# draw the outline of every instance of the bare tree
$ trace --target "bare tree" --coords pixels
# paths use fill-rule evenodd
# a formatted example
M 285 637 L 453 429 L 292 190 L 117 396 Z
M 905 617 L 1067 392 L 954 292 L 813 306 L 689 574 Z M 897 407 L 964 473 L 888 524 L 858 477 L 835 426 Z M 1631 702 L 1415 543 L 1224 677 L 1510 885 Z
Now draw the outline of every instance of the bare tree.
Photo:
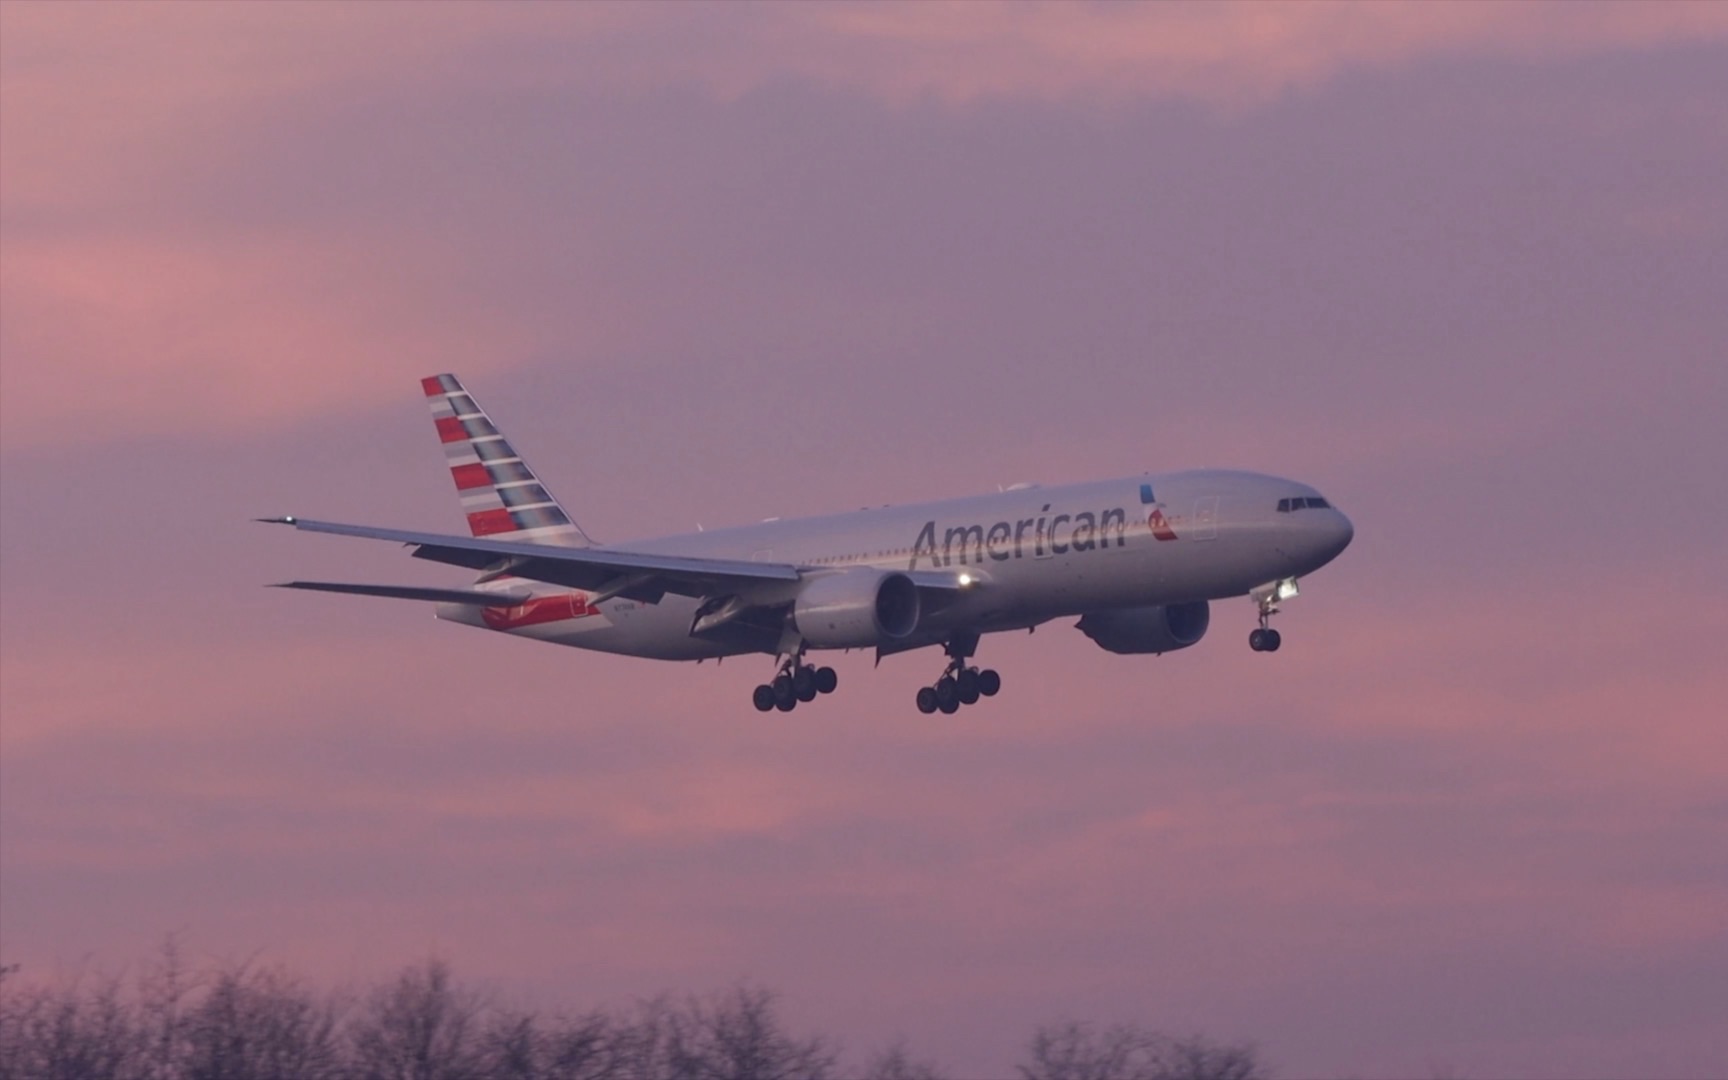
M 501 1012 L 491 1017 L 479 1039 L 479 1054 L 483 1063 L 482 1073 L 492 1080 L 534 1080 L 551 1075 L 545 1068 L 546 1040 L 534 1015 L 526 1012 Z
M 661 1051 L 664 1071 L 650 1074 L 672 1080 L 823 1080 L 834 1075 L 837 1055 L 821 1037 L 796 1038 L 784 1031 L 774 1011 L 774 995 L 769 991 L 742 986 L 707 999 L 690 997 L 678 1006 L 666 1006 L 664 1000 L 643 1017 L 655 1023 L 655 1040 Z
M 912 1060 L 903 1040 L 896 1042 L 870 1059 L 859 1080 L 945 1080 L 932 1063 Z
M 138 978 L 134 1013 L 138 1044 L 137 1075 L 145 1080 L 180 1080 L 187 1057 L 185 1014 L 201 983 L 200 975 L 189 970 L 177 935 L 171 934 L 164 938 L 155 961 L 146 966 Z
M 0 984 L 0 1078 L 7 1080 L 130 1080 L 140 1075 L 140 1036 L 135 1021 L 122 998 L 120 980 L 108 978 L 86 992 L 81 979 L 64 988 L 16 987 L 14 973 Z
M 1039 1027 L 1028 1046 L 1028 1061 L 1016 1067 L 1023 1080 L 1258 1080 L 1263 1076 L 1252 1048 L 1245 1045 L 1216 1045 L 1198 1036 L 1177 1039 L 1133 1025 L 1115 1025 L 1100 1032 L 1083 1023 L 1071 1021 Z
M 339 1010 L 331 998 L 319 999 L 280 969 L 252 971 L 242 966 L 220 971 L 200 1000 L 185 1013 L 183 1021 L 184 1059 L 176 1074 L 190 1080 L 273 1080 L 292 1077 L 301 1080 L 325 1080 L 342 1074 L 342 1063 L 336 1033 Z
M 1168 1041 L 1164 1050 L 1164 1072 L 1160 1075 L 1167 1080 L 1261 1080 L 1265 1075 L 1252 1045 L 1244 1043 L 1226 1045 L 1213 1043 L 1197 1035 Z
M 636 1075 L 623 1067 L 620 1046 L 624 1039 L 624 1030 L 607 1015 L 597 1012 L 574 1018 L 545 1021 L 530 1011 L 498 1010 L 489 1015 L 479 1041 L 480 1073 L 490 1080 L 621 1080 Z
M 632 1008 L 620 1018 L 609 1048 L 609 1058 L 619 1077 L 658 1077 L 671 1075 L 670 1053 L 674 1037 L 672 1016 L 674 1007 L 668 994 L 636 1002 Z
M 447 965 L 435 959 L 408 968 L 350 1008 L 347 996 L 314 992 L 280 969 L 235 965 L 213 971 L 189 971 L 173 938 L 137 980 L 82 978 L 47 987 L 21 984 L 15 968 L 0 966 L 0 1080 L 475 1080 L 835 1080 L 840 1075 L 835 1045 L 820 1035 L 795 1036 L 784 1027 L 772 992 L 747 986 L 704 997 L 659 995 L 624 1009 L 549 1018 L 528 1010 L 500 1008 L 455 982 Z M 1262 1080 L 1264 1073 L 1252 1047 L 1168 1036 L 1130 1024 L 1098 1029 L 1076 1021 L 1043 1026 L 1034 1033 L 1018 1071 L 1022 1080 Z M 939 1071 L 896 1042 L 866 1062 L 859 1080 L 941 1080 Z
M 482 1004 L 475 994 L 453 987 L 448 965 L 434 958 L 404 971 L 393 984 L 373 993 L 349 1034 L 353 1071 L 367 1080 L 472 1080 L 481 1076 L 477 1034 Z
M 547 1061 L 548 1075 L 563 1080 L 612 1080 L 629 1076 L 620 1067 L 621 1056 L 618 1051 L 621 1035 L 620 1025 L 603 1013 L 596 1012 L 571 1020 L 566 1020 L 547 1036 Z

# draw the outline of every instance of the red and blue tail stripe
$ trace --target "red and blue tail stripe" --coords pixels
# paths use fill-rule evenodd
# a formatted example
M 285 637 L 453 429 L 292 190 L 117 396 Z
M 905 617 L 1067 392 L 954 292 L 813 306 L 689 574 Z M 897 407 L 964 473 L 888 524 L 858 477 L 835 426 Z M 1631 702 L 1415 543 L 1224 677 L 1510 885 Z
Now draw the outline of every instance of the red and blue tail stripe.
M 453 375 L 443 374 L 421 380 L 472 536 L 572 546 L 588 546 L 588 539 Z

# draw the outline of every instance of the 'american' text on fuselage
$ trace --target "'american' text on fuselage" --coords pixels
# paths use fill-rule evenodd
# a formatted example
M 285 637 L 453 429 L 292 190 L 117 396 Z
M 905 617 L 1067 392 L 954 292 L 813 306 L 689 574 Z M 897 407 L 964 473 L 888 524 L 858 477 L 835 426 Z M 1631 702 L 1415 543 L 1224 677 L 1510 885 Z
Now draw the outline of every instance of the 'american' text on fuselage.
M 1113 532 L 1117 548 L 1125 546 L 1126 510 L 1117 507 L 1095 514 L 1090 511 L 1045 517 L 1052 506 L 1045 504 L 1038 517 L 994 523 L 987 528 L 981 524 L 947 528 L 938 548 L 936 520 L 926 522 L 915 541 L 909 569 L 918 569 L 920 559 L 928 559 L 933 569 L 987 560 L 1005 561 L 1024 557 L 1029 551 L 1035 557 L 1093 550 L 1108 546 Z

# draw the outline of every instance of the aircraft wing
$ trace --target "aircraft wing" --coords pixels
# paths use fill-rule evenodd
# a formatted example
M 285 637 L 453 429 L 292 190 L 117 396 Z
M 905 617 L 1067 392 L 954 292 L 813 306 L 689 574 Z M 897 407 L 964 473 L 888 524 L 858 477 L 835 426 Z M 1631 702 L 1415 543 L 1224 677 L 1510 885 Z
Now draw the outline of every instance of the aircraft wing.
M 514 576 L 601 594 L 606 598 L 617 596 L 653 603 L 667 592 L 697 598 L 742 592 L 754 586 L 797 582 L 803 577 L 799 567 L 790 564 L 641 553 L 598 547 L 567 547 L 466 537 L 284 517 L 257 520 L 294 526 L 297 530 L 399 542 L 413 547 L 415 557 L 481 571 L 495 569 Z

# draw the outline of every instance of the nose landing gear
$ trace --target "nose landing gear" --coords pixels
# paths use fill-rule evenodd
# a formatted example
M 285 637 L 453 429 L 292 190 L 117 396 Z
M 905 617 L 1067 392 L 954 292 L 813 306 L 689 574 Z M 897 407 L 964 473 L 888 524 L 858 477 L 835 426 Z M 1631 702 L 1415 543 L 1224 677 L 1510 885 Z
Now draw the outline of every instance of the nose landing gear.
M 973 705 L 982 697 L 994 696 L 1001 689 L 1001 679 L 997 671 L 969 666 L 965 662 L 977 648 L 978 636 L 974 634 L 952 639 L 945 648 L 950 661 L 942 676 L 931 686 L 921 688 L 916 694 L 916 705 L 921 713 L 930 714 L 940 711 L 948 716 L 956 713 L 962 705 Z
M 1298 595 L 1295 579 L 1286 579 L 1253 591 L 1250 595 L 1257 605 L 1259 626 L 1249 634 L 1250 649 L 1257 652 L 1275 652 L 1281 647 L 1281 634 L 1270 626 L 1270 617 L 1279 612 L 1278 601 Z
M 820 694 L 831 694 L 837 687 L 837 674 L 832 667 L 816 667 L 802 663 L 802 655 L 798 654 L 787 658 L 781 665 L 779 672 L 771 682 L 757 686 L 753 692 L 752 701 L 758 711 L 765 712 L 776 710 L 790 713 L 800 702 L 809 703 Z

